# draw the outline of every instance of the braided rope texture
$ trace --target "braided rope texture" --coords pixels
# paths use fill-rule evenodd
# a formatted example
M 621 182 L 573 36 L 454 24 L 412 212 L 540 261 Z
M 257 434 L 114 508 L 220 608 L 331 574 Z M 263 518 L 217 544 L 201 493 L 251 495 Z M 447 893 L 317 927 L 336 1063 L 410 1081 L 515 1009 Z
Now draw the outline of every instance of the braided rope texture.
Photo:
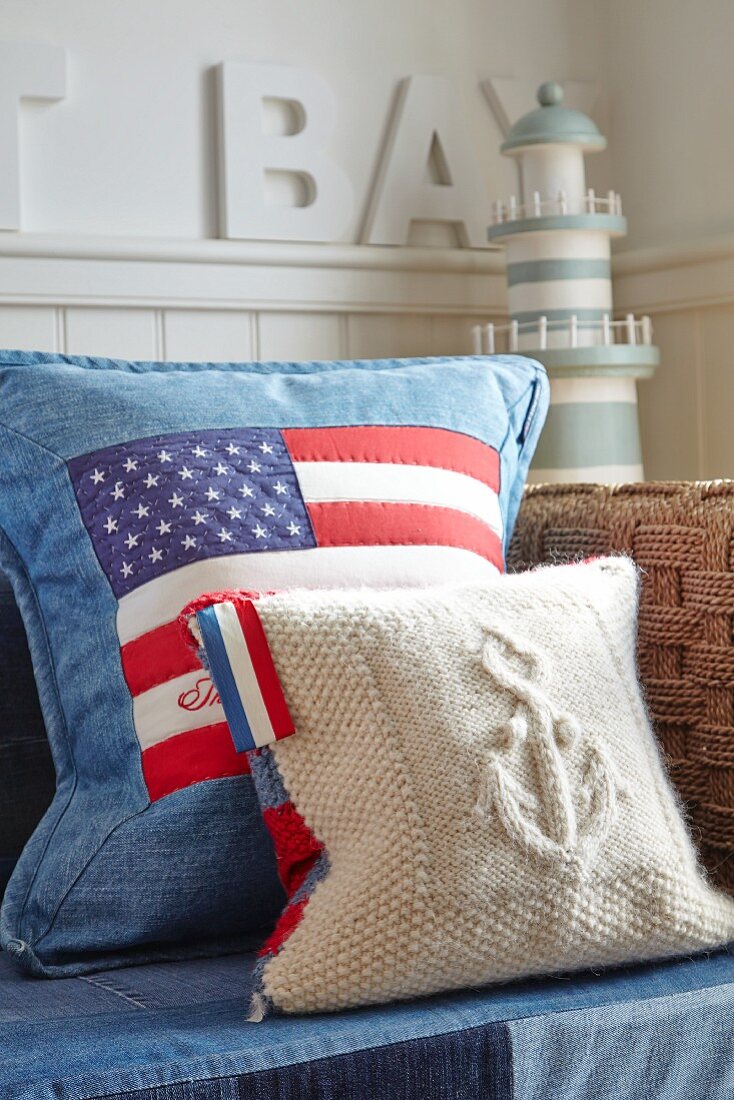
M 632 556 L 643 572 L 638 639 L 638 665 L 654 727 L 668 760 L 671 776 L 687 809 L 702 860 L 716 883 L 734 895 L 734 481 L 688 483 L 658 482 L 616 486 L 582 485 L 542 485 L 527 489 L 508 556 L 508 568 L 515 573 L 541 564 L 560 563 L 590 556 L 623 553 Z

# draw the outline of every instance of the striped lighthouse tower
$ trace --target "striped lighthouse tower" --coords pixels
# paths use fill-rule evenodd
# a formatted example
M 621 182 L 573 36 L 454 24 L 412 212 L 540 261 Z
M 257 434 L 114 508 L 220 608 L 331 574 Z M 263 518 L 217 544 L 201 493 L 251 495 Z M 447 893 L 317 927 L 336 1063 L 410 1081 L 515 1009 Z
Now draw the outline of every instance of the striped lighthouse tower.
M 587 116 L 562 105 L 563 89 L 556 82 L 543 83 L 538 92 L 539 107 L 522 117 L 511 129 L 501 151 L 519 160 L 522 195 L 495 205 L 488 238 L 506 245 L 510 323 L 502 326 L 488 325 L 475 328 L 475 347 L 478 352 L 519 351 L 543 362 L 551 378 L 551 407 L 530 476 L 530 481 L 631 481 L 643 479 L 637 407 L 636 379 L 650 377 L 658 361 L 648 317 L 614 319 L 610 267 L 610 241 L 627 232 L 619 196 L 612 191 L 600 196 L 585 186 L 584 154 L 605 148 L 606 140 Z

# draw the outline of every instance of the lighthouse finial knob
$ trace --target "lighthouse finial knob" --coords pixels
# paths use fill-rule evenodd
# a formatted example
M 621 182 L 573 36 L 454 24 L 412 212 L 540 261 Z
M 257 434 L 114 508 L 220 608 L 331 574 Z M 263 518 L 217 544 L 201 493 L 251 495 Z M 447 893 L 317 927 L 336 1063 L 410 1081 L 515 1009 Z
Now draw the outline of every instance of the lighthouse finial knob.
M 558 105 L 563 102 L 564 92 L 563 88 L 557 81 L 549 81 L 544 83 L 538 88 L 537 95 L 537 99 L 540 105 L 545 107 Z

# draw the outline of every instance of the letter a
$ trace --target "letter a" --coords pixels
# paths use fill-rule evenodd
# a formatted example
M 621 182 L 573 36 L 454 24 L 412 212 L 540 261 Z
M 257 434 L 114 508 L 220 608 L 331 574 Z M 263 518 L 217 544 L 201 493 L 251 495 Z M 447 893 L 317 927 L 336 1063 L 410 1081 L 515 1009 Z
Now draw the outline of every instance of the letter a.
M 485 191 L 456 107 L 449 82 L 443 77 L 415 75 L 402 82 L 394 116 L 384 151 L 363 236 L 363 243 L 401 245 L 407 243 L 411 220 L 451 223 L 456 226 L 462 246 L 481 247 L 486 245 L 486 226 L 489 220 L 489 196 Z M 428 170 L 432 155 L 439 161 L 440 178 L 435 182 L 430 179 Z

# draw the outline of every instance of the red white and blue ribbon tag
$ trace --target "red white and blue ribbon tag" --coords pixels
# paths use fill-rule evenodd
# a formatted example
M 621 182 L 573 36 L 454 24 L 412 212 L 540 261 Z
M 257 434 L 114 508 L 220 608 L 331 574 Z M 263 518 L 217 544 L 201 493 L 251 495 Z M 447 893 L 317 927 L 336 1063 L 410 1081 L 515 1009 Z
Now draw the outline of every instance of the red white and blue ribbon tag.
M 253 602 L 248 600 L 213 604 L 197 611 L 197 619 L 212 678 L 219 694 L 236 750 L 243 752 L 271 744 L 294 733 L 295 731 L 263 626 Z

